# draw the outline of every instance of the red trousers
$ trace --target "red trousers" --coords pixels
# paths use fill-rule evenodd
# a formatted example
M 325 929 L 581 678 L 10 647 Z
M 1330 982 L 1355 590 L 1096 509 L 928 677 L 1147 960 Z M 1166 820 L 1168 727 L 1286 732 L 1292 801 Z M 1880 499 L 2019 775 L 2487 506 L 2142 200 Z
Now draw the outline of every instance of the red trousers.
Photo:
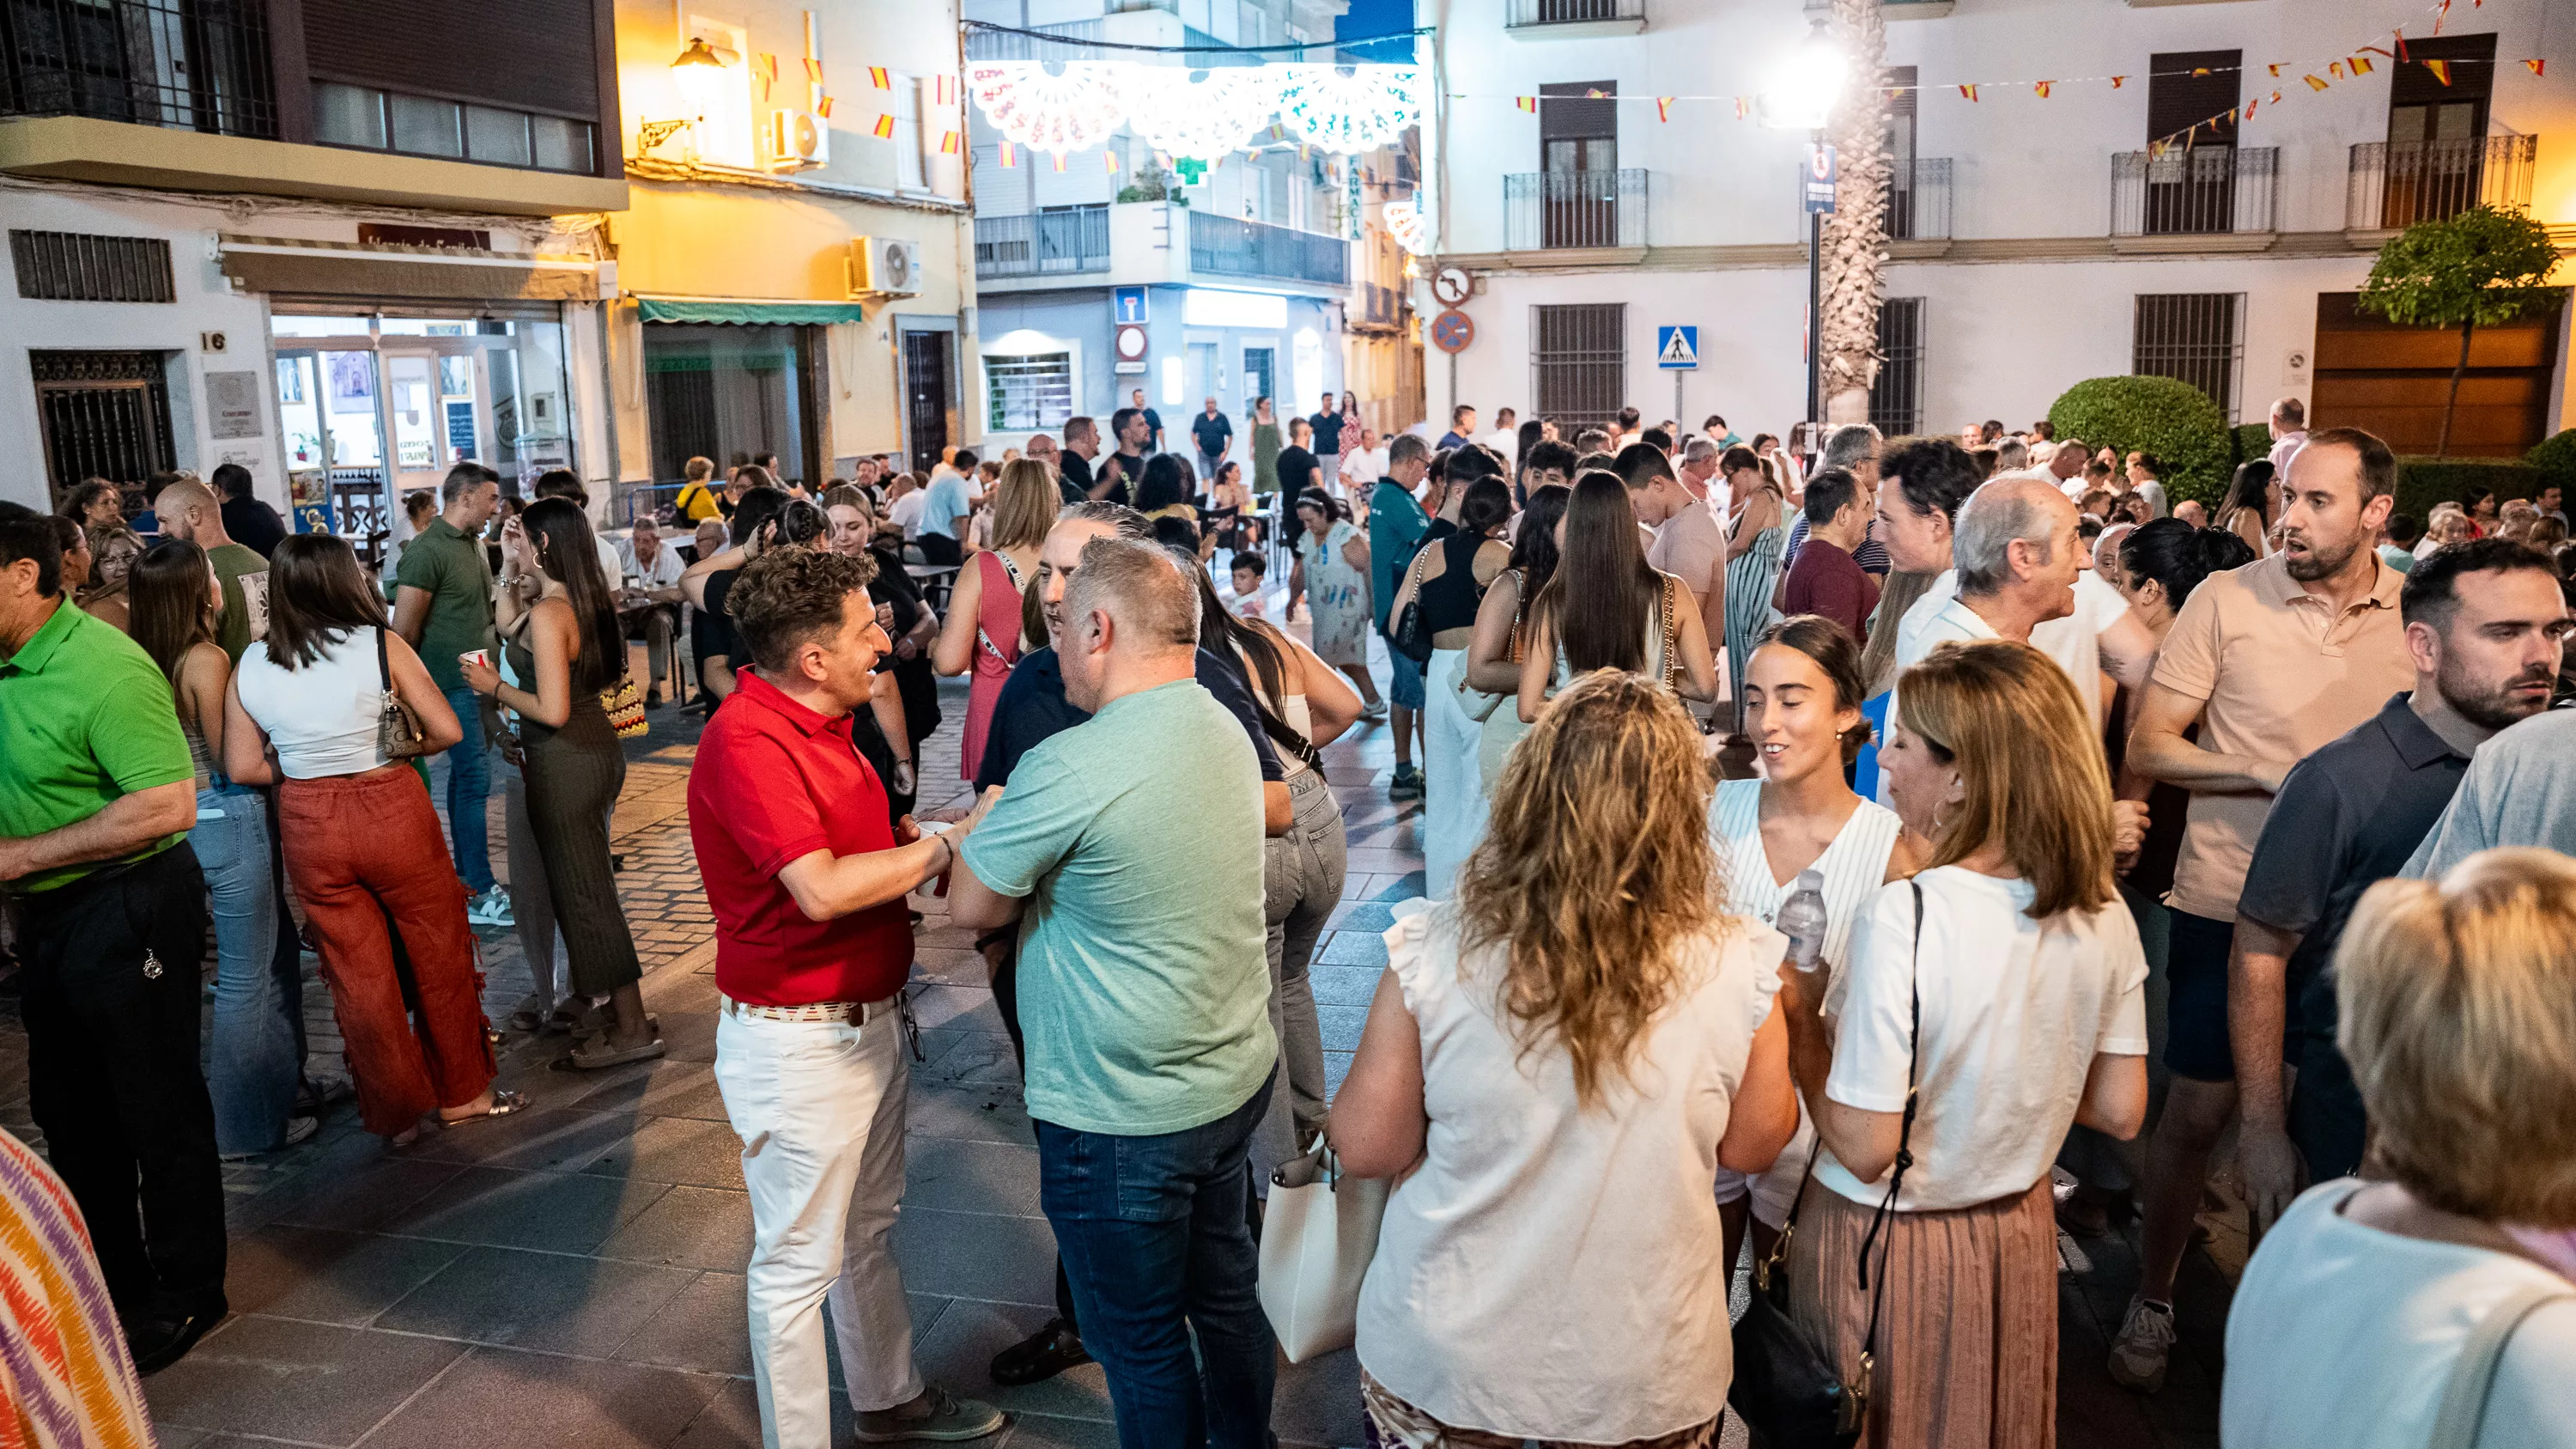
M 464 886 L 456 874 L 430 798 L 416 771 L 406 766 L 355 776 L 283 781 L 278 792 L 278 816 L 286 873 L 307 913 L 343 1036 L 346 1057 L 368 1131 L 388 1137 L 409 1129 L 434 1108 L 459 1108 L 477 1099 L 496 1074 L 479 995 L 481 983 Z M 394 931 L 399 933 L 408 971 L 397 961 Z

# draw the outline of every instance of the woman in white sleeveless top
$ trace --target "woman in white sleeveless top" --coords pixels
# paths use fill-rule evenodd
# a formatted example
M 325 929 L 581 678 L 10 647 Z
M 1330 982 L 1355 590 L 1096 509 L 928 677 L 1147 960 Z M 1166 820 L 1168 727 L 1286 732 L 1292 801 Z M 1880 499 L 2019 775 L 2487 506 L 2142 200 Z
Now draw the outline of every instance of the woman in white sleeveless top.
M 1785 939 L 1758 922 L 1729 914 L 1704 823 L 1710 788 L 1696 724 L 1670 692 L 1629 673 L 1601 670 L 1574 682 L 1515 750 L 1454 902 L 1416 908 L 1387 933 L 1389 958 L 1329 1134 L 1351 1173 L 1400 1178 L 1360 1293 L 1356 1344 L 1368 1414 L 1387 1444 L 1430 1449 L 1466 1431 L 1518 1440 L 1696 1449 L 1711 1443 L 1730 1380 L 1729 1275 L 1710 1180 L 1719 1167 L 1761 1171 L 1795 1128 L 1780 1025 L 1771 1012 Z
M 1734 909 L 1769 924 L 1805 869 L 1821 873 L 1828 922 L 1821 953 L 1826 966 L 1843 960 L 1853 921 L 1882 884 L 1906 877 L 1920 866 L 1919 841 L 1907 835 L 1896 813 L 1856 795 L 1844 779 L 1845 760 L 1868 736 L 1860 711 L 1862 646 L 1840 623 L 1805 614 L 1783 621 L 1759 635 L 1743 688 L 1745 732 L 1754 743 L 1759 779 L 1719 782 L 1709 816 L 1710 835 L 1727 876 L 1727 896 Z M 1726 1261 L 1733 1265 L 1744 1232 L 1749 1194 L 1757 1260 L 1769 1254 L 1792 1207 L 1815 1140 L 1802 1108 L 1797 1133 L 1769 1171 L 1754 1177 L 1721 1170 L 1716 1191 L 1726 1225 Z
M 1595 469 L 1576 481 L 1559 525 L 1560 566 L 1531 602 L 1527 643 L 1518 683 L 1518 715 L 1525 722 L 1535 722 L 1548 696 L 1582 675 L 1601 668 L 1620 669 L 1672 687 L 1684 697 L 1703 702 L 1716 698 L 1717 676 L 1703 622 L 1685 587 L 1646 562 L 1640 529 L 1625 485 L 1615 474 Z

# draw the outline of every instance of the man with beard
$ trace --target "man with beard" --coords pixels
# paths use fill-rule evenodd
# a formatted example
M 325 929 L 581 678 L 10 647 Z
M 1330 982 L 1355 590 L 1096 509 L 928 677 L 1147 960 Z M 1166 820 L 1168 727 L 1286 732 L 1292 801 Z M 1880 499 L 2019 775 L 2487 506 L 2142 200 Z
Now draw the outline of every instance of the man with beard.
M 2228 973 L 2238 905 L 2257 838 L 2286 777 L 2300 760 L 2376 714 L 2389 697 L 2417 684 L 2398 604 L 2404 577 L 2382 563 L 2373 544 L 2393 504 L 2397 460 L 2381 440 L 2358 429 L 2314 433 L 2295 458 L 2284 491 L 2283 546 L 2259 562 L 2212 575 L 2189 597 L 2161 647 L 2130 742 L 2128 768 L 2192 793 L 2172 891 L 2166 1065 L 2174 1075 L 2149 1151 L 2142 1228 L 2140 1285 L 2110 1356 L 2113 1379 L 2146 1392 L 2160 1387 L 2173 1336 L 2171 1295 L 2217 1139 L 2237 1104 L 2236 1059 L 2229 1032 Z
M 2360 1167 L 2366 1122 L 2358 1089 L 2337 1047 L 2333 953 L 2350 913 L 2371 883 L 2396 875 L 2450 803 L 2475 753 L 2492 735 L 2547 708 L 2571 620 L 2547 560 L 2508 539 L 2486 539 L 2441 551 L 2420 565 L 2401 590 L 2401 610 L 2416 681 L 2412 693 L 2392 698 L 2374 717 L 2308 757 L 2290 773 L 2255 848 L 2238 909 L 2228 1001 L 2242 1115 L 2238 1152 L 2254 1228 L 2263 1232 L 2307 1182 L 2349 1175 Z M 2281 1055 L 2268 1049 L 2281 1032 L 2287 1000 L 2299 1002 L 2295 1084 L 2285 1103 Z

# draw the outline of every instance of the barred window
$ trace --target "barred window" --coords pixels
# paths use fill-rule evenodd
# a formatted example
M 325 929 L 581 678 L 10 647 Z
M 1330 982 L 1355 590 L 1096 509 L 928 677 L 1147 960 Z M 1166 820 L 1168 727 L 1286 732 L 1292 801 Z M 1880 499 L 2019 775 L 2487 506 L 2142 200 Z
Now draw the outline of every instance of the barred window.
M 997 433 L 1017 433 L 1060 430 L 1072 414 L 1072 371 L 1069 352 L 1041 354 L 987 354 L 985 368 L 989 382 L 988 430 Z
M 2213 398 L 2232 424 L 2238 421 L 2244 338 L 2243 294 L 2139 294 L 2135 299 L 2133 373 L 2169 377 L 2188 382 Z
M 1924 308 L 1923 298 L 1885 298 L 1878 313 L 1877 344 L 1882 360 L 1870 395 L 1870 421 L 1886 437 L 1908 436 L 1921 430 Z
M 1585 305 L 1540 305 L 1533 308 L 1532 395 L 1538 415 L 1556 423 L 1570 440 L 1575 427 L 1609 423 L 1625 404 L 1625 304 L 1589 304 Z
M 9 239 L 19 296 L 30 299 L 163 303 L 175 302 L 175 288 L 169 244 L 165 239 L 11 229 Z

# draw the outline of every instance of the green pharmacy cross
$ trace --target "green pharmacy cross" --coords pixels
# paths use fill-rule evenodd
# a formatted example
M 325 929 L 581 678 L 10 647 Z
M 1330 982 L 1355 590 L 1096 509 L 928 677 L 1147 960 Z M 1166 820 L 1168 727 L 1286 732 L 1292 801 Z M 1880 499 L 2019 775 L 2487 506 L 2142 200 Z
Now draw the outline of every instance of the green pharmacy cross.
M 1201 183 L 1208 169 L 1208 163 L 1200 159 L 1188 157 L 1174 158 L 1173 168 L 1185 186 L 1197 186 Z

